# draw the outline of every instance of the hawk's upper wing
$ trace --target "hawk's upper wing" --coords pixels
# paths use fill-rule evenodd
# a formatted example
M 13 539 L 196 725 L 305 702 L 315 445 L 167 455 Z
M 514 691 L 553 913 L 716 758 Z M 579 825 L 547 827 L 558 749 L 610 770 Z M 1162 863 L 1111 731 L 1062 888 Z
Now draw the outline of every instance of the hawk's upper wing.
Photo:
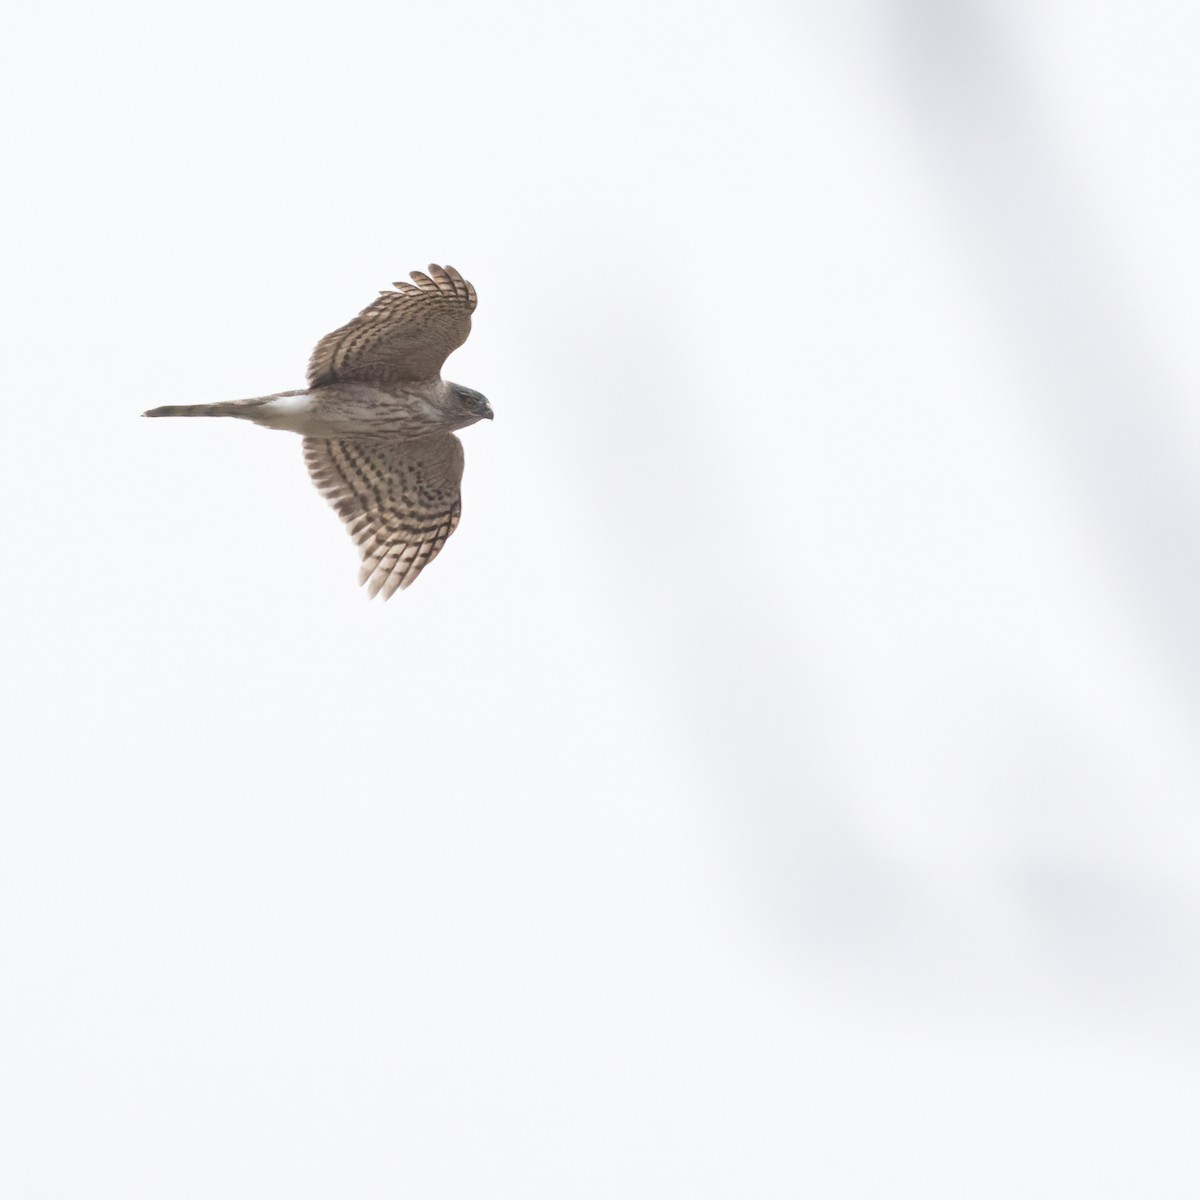
M 382 385 L 423 381 L 437 378 L 445 358 L 466 340 L 477 300 L 475 290 L 454 268 L 429 265 L 429 275 L 411 271 L 412 282 L 396 282 L 394 291 L 385 291 L 353 320 L 322 338 L 310 358 L 307 377 L 310 388 L 338 382 L 358 382 Z
M 382 591 L 384 599 L 411 584 L 423 568 L 435 557 L 457 525 L 461 511 L 460 484 L 464 462 L 462 444 L 453 434 L 438 434 L 406 441 L 369 437 L 334 439 L 304 438 L 305 460 L 314 483 L 343 519 L 362 555 L 359 584 L 368 582 L 371 597 Z

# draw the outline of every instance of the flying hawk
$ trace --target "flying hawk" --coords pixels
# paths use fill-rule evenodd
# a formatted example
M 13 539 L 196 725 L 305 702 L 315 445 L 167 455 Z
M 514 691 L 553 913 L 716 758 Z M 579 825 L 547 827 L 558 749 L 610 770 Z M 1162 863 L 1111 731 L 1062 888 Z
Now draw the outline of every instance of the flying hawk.
M 305 460 L 313 481 L 346 524 L 363 558 L 358 582 L 385 599 L 411 584 L 440 550 L 459 522 L 463 448 L 453 431 L 494 416 L 488 400 L 479 392 L 442 380 L 440 370 L 447 356 L 467 339 L 477 299 L 475 289 L 453 267 L 430 266 L 427 273 L 411 272 L 412 282 L 397 282 L 352 320 L 320 340 L 308 364 L 307 389 L 224 403 L 158 407 L 144 416 L 233 417 L 303 435 Z

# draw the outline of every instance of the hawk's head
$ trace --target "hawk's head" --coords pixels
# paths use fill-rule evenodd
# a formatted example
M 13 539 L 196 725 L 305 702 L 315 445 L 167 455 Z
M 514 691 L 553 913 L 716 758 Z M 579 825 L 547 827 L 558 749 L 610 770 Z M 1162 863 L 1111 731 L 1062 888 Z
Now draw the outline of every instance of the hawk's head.
M 454 397 L 474 422 L 483 419 L 493 419 L 494 414 L 489 402 L 485 396 L 478 392 L 460 385 L 451 383 L 450 387 Z

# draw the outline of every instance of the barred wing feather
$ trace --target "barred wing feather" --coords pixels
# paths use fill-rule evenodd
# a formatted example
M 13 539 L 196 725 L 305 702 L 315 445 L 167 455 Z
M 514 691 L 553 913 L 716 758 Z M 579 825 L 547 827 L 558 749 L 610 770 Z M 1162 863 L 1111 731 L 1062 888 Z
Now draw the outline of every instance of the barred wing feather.
M 407 588 L 438 553 L 456 527 L 461 513 L 460 488 L 464 460 L 461 442 L 452 434 L 438 434 L 406 441 L 368 437 L 333 439 L 304 438 L 305 461 L 314 483 L 344 521 L 362 556 L 359 584 L 368 583 L 369 594 L 388 598 L 397 590 Z

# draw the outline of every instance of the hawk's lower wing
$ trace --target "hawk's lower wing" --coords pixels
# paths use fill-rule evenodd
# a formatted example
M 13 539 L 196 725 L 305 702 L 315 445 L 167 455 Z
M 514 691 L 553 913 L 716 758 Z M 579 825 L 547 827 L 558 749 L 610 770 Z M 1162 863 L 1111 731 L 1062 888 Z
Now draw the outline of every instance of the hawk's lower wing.
M 456 526 L 460 515 L 460 484 L 464 462 L 461 442 L 453 434 L 438 434 L 406 441 L 372 437 L 332 439 L 304 438 L 305 460 L 314 483 L 345 522 L 362 556 L 359 584 L 368 583 L 371 597 L 381 592 L 385 600 L 397 590 L 408 587 L 438 553 Z

